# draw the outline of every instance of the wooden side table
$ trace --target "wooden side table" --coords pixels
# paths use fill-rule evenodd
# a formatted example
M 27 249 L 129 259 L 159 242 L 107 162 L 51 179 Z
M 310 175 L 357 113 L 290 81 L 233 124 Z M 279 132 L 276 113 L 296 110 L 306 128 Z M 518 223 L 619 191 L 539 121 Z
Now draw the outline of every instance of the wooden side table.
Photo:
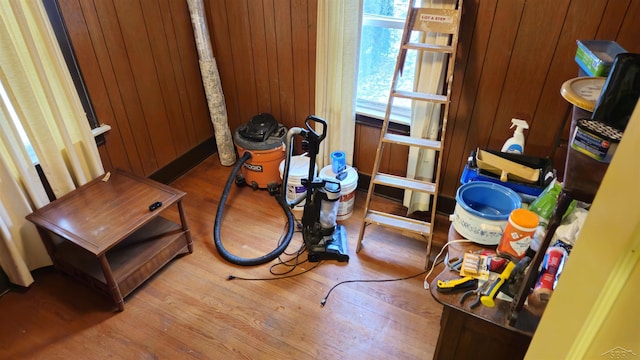
M 185 193 L 149 179 L 134 176 L 121 171 L 115 171 L 106 176 L 95 179 L 25 217 L 35 224 L 50 256 L 56 268 L 85 283 L 97 290 L 112 297 L 120 312 L 124 309 L 124 298 L 175 257 L 185 253 L 192 253 L 193 247 L 189 228 L 182 204 Z M 165 209 L 175 204 L 179 207 L 180 225 L 160 216 Z M 161 203 L 156 209 L 150 205 Z

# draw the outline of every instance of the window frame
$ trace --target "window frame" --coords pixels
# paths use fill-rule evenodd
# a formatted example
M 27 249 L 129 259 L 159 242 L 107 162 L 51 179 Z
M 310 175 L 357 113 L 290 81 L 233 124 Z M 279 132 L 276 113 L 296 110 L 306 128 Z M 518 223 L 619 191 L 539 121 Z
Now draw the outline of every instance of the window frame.
M 109 129 L 102 128 L 97 118 L 81 72 L 77 63 L 77 59 L 71 42 L 68 33 L 59 5 L 58 0 L 42 0 L 43 4 L 62 53 L 84 110 L 93 133 L 97 145 L 102 145 L 105 141 L 103 133 Z

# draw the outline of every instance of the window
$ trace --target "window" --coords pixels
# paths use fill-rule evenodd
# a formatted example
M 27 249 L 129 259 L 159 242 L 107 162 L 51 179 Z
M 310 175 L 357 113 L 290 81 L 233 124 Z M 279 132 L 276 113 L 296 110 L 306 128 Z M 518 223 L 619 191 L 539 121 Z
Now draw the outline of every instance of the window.
M 55 195 L 43 171 L 33 147 L 15 110 L 10 100 L 3 83 L 0 80 L 0 107 L 4 107 L 6 114 L 9 118 L 8 120 L 13 122 L 14 125 L 17 130 L 28 155 L 38 174 L 43 185 L 45 191 L 50 201 L 52 201 L 56 199 Z
M 0 80 L 0 101 L 2 101 L 10 119 L 14 124 L 19 134 L 25 148 L 31 160 L 34 165 L 40 163 L 36 155 L 32 145 L 29 140 L 11 102 L 2 82 Z
M 381 119 L 384 117 L 388 101 L 399 48 L 410 0 L 364 0 L 363 17 L 361 35 L 361 44 L 359 61 L 356 110 L 359 114 Z M 411 104 L 411 99 L 394 99 L 392 111 L 390 119 L 395 122 L 406 124 L 410 124 Z M 413 88 L 415 70 L 416 52 L 408 52 L 406 61 L 403 71 L 403 76 L 399 79 L 398 88 L 407 89 Z

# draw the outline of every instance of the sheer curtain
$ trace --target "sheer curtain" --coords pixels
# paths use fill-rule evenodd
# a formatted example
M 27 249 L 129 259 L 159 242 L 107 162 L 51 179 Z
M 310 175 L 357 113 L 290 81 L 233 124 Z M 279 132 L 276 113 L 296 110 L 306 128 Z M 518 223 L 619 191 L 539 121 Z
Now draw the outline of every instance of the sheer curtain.
M 356 82 L 359 50 L 359 40 L 361 25 L 362 0 L 319 0 L 317 12 L 316 71 L 316 89 L 315 114 L 328 122 L 328 132 L 326 140 L 322 142 L 317 164 L 320 168 L 330 164 L 330 153 L 334 151 L 345 151 L 347 163 L 352 165 L 355 131 Z
M 25 144 L 30 143 L 41 167 L 55 195 L 59 197 L 94 178 L 104 173 L 96 145 L 83 109 L 41 2 L 37 1 L 0 0 L 0 81 L 4 90 L 0 107 L 1 142 L 0 147 L 0 184 L 2 188 L 0 195 L 0 265 L 13 283 L 27 287 L 34 281 L 29 270 L 52 264 L 34 226 L 24 218 L 35 209 L 44 206 L 49 202 Z
M 442 93 L 446 69 L 445 55 L 440 53 L 420 52 L 416 63 L 415 90 L 424 93 Z M 440 130 L 441 105 L 430 103 L 422 101 L 413 101 L 410 131 L 412 137 L 419 137 L 427 139 L 436 139 Z M 428 181 L 433 181 L 435 169 L 436 154 L 434 150 L 420 149 L 412 147 L 409 152 L 407 171 L 407 177 Z M 407 207 L 409 214 L 418 211 L 428 211 L 430 204 L 430 195 L 422 192 L 414 192 L 407 190 L 404 196 L 403 205 Z M 448 35 L 428 33 L 423 35 L 422 42 L 444 45 L 448 44 Z M 443 8 L 455 8 L 456 0 L 423 0 L 424 7 Z

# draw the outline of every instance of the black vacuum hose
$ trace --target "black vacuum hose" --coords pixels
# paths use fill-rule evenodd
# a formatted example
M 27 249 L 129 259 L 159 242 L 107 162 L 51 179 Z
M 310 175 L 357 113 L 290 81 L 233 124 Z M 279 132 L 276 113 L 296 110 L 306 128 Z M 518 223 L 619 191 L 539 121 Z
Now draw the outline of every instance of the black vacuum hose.
M 227 261 L 234 264 L 244 266 L 251 266 L 260 265 L 271 261 L 275 259 L 285 251 L 291 240 L 294 230 L 295 219 L 283 196 L 275 196 L 278 202 L 283 209 L 287 217 L 288 225 L 287 233 L 278 247 L 269 253 L 256 258 L 242 258 L 229 253 L 224 247 L 220 238 L 220 229 L 222 221 L 224 207 L 231 187 L 238 172 L 244 163 L 251 158 L 251 153 L 245 152 L 244 154 L 236 164 L 233 169 L 226 183 L 218 205 L 214 226 L 214 243 L 219 254 Z

